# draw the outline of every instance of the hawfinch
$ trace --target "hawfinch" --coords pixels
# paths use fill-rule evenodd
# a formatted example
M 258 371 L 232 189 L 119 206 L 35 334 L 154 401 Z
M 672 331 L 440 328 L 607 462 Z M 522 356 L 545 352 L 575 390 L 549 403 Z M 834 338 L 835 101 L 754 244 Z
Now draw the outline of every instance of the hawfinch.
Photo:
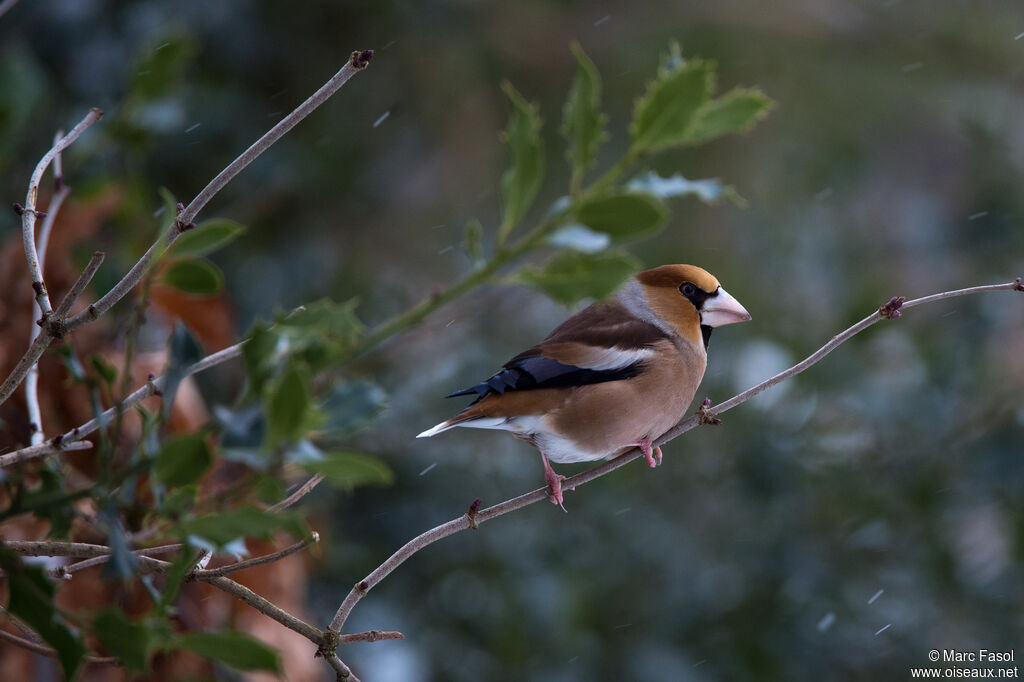
M 611 300 L 593 304 L 562 323 L 540 343 L 514 357 L 486 381 L 446 396 L 477 395 L 474 402 L 455 416 L 416 436 L 430 437 L 455 427 L 505 430 L 535 446 L 541 453 L 551 502 L 562 506 L 561 476 L 552 470 L 550 462 L 569 463 L 611 458 L 638 446 L 651 468 L 661 462 L 661 448 L 652 448 L 653 442 L 682 419 L 705 373 L 708 342 L 714 327 L 750 320 L 747 310 L 721 287 L 716 278 L 699 267 L 675 264 L 644 271 L 629 279 Z

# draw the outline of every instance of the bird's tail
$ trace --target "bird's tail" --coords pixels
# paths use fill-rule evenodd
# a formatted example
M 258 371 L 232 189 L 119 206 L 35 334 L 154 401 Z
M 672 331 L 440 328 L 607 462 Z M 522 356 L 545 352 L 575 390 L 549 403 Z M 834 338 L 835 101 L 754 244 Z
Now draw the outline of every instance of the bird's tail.
M 420 438 L 427 438 L 456 427 L 462 427 L 492 429 L 510 429 L 509 420 L 505 417 L 490 417 L 479 413 L 475 406 L 470 406 L 465 411 L 422 432 L 415 437 Z
M 442 422 L 429 429 L 422 432 L 417 435 L 416 438 L 428 438 L 450 429 L 458 425 L 457 423 L 453 423 L 453 418 Z

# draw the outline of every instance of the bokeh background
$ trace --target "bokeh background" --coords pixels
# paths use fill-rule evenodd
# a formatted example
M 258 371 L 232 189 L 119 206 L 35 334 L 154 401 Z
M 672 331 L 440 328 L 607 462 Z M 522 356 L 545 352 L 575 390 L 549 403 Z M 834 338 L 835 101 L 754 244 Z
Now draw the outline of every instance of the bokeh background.
M 1024 5 L 1013 0 L 964 2 L 846 0 L 562 2 L 178 0 L 24 0 L 0 20 L 0 184 L 8 201 L 21 200 L 32 168 L 57 128 L 77 121 L 91 105 L 107 111 L 105 121 L 67 153 L 66 171 L 80 201 L 116 191 L 120 206 L 79 253 L 109 251 L 97 291 L 115 281 L 153 239 L 159 186 L 187 201 L 229 160 L 336 71 L 353 49 L 375 48 L 373 65 L 233 182 L 204 212 L 249 224 L 247 237 L 219 255 L 239 335 L 255 318 L 323 296 L 359 299 L 358 315 L 372 326 L 468 271 L 471 260 L 460 246 L 464 222 L 476 216 L 491 230 L 498 221 L 505 78 L 541 107 L 549 169 L 539 207 L 564 194 L 569 175 L 557 130 L 574 67 L 568 44 L 578 39 L 602 72 L 611 137 L 599 166 L 621 154 L 633 103 L 669 41 L 718 63 L 720 86 L 760 85 L 778 105 L 751 133 L 660 157 L 653 169 L 694 178 L 720 177 L 747 200 L 746 208 L 679 200 L 666 230 L 629 248 L 646 265 L 688 261 L 709 268 L 753 314 L 753 322 L 715 333 L 703 395 L 721 400 L 789 365 L 895 294 L 916 296 L 1024 275 Z M 634 464 L 566 496 L 567 513 L 542 503 L 432 546 L 414 557 L 358 605 L 350 629 L 401 629 L 407 640 L 348 646 L 343 656 L 366 681 L 907 679 L 931 649 L 1024 649 L 1024 300 L 1003 292 L 920 307 L 855 339 L 810 371 L 727 414 L 723 427 L 699 429 L 670 444 L 658 471 Z M 350 445 L 383 458 L 397 473 L 393 487 L 315 492 L 306 507 L 325 540 L 308 595 L 315 622 L 326 622 L 350 586 L 415 534 L 464 512 L 476 496 L 488 505 L 542 485 L 542 467 L 534 450 L 499 433 L 456 432 L 423 442 L 412 437 L 461 406 L 440 396 L 486 376 L 570 312 L 534 291 L 509 285 L 477 289 L 349 368 L 343 378 L 371 381 L 389 396 L 387 409 Z M 200 383 L 209 406 L 231 403 L 240 385 L 225 377 Z M 0 215 L 0 239 L 18 239 L 17 217 Z

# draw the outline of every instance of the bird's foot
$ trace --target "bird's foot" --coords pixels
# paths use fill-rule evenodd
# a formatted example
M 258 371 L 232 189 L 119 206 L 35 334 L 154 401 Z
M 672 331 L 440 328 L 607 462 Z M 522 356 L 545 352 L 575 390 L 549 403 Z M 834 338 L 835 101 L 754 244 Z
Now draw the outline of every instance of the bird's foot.
M 563 511 L 567 511 L 564 506 L 563 501 L 562 482 L 567 478 L 563 475 L 557 474 L 552 468 L 547 457 L 542 452 L 542 456 L 545 468 L 545 480 L 549 488 L 549 492 L 548 499 L 554 504 L 562 508 Z
M 649 467 L 654 468 L 661 465 L 663 456 L 660 446 L 652 448 L 652 441 L 649 437 L 645 437 L 633 445 L 640 448 Z

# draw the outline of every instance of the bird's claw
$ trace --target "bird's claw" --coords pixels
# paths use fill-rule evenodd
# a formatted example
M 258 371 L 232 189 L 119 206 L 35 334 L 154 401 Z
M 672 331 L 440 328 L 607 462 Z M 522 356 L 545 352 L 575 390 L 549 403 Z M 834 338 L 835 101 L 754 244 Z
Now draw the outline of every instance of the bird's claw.
M 640 448 L 647 464 L 651 469 L 661 465 L 663 456 L 660 446 L 652 447 L 653 443 L 649 437 L 645 437 L 633 445 Z
M 566 478 L 564 475 L 557 474 L 552 471 L 544 477 L 549 487 L 549 492 L 548 499 L 554 504 L 560 507 L 563 511 L 567 511 L 564 506 L 564 499 L 561 484 Z

